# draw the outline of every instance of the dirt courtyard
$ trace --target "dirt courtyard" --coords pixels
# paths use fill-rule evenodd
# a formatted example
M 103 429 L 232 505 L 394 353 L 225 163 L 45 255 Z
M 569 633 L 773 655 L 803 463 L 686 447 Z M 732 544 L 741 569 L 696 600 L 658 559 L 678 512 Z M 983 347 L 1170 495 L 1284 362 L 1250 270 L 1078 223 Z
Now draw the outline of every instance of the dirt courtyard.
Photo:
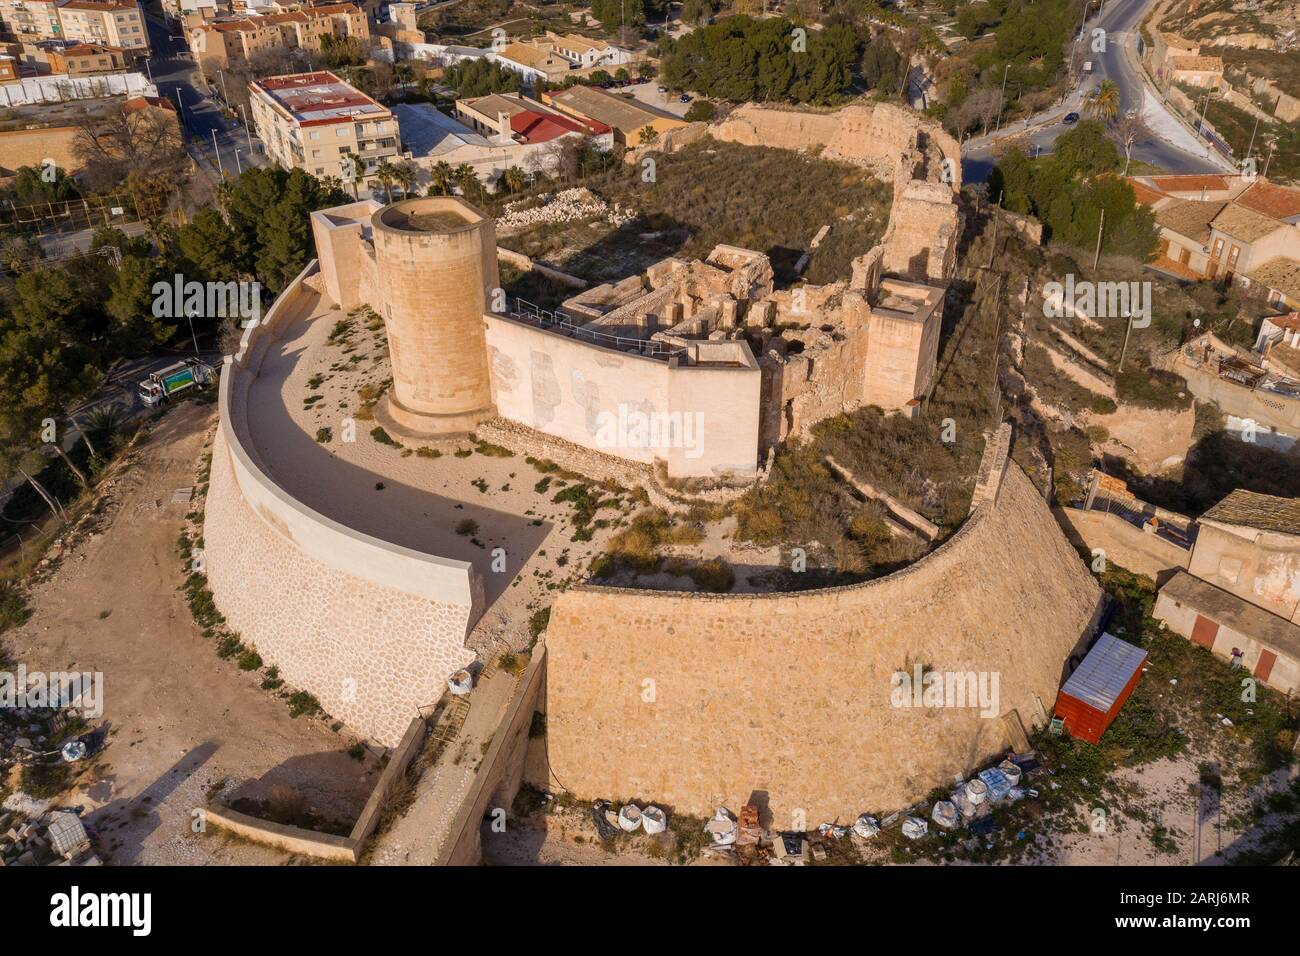
M 177 543 L 190 504 L 171 502 L 174 489 L 191 486 L 215 416 L 215 407 L 187 403 L 168 411 L 138 447 L 136 463 L 116 479 L 108 525 L 63 555 L 60 568 L 31 590 L 32 619 L 4 638 L 12 657 L 30 670 L 103 672 L 103 721 L 111 727 L 108 744 L 56 802 L 84 808 L 84 817 L 103 837 L 106 864 L 261 864 L 286 862 L 287 854 L 228 838 L 217 831 L 193 833 L 194 812 L 219 788 L 226 799 L 265 799 L 277 783 L 294 788 L 313 811 L 351 824 L 379 774 L 374 757 L 357 760 L 346 753 L 352 742 L 316 719 L 290 717 L 286 702 L 260 687 L 261 674 L 240 672 L 233 660 L 220 660 L 193 621 L 184 597 Z

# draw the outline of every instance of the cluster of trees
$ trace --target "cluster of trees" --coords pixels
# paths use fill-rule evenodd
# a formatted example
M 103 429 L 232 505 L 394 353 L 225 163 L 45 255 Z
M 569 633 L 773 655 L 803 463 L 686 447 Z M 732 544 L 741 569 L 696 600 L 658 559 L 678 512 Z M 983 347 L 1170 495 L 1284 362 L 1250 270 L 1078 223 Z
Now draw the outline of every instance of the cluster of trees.
M 747 16 L 736 16 L 691 32 L 675 42 L 665 41 L 660 75 L 668 86 L 694 90 L 710 97 L 734 102 L 750 100 L 807 103 L 828 103 L 845 93 L 850 88 L 858 55 L 858 41 L 853 31 L 842 24 L 816 31 L 807 30 L 784 18 L 757 20 Z
M 959 7 L 957 31 L 970 38 L 993 35 L 993 44 L 982 43 L 969 53 L 947 59 L 937 71 L 945 90 L 942 100 L 932 106 L 932 112 L 942 118 L 950 130 L 958 134 L 989 125 L 1004 106 L 1003 77 L 1006 101 L 1047 89 L 1061 77 L 1082 15 L 1080 0 L 982 0 Z
M 189 334 L 189 322 L 182 316 L 154 316 L 153 284 L 181 275 L 187 281 L 259 281 L 265 291 L 274 296 L 302 269 L 310 257 L 310 211 L 348 201 L 341 189 L 298 170 L 259 167 L 218 188 L 218 208 L 205 208 L 179 228 L 160 221 L 149 222 L 148 237 L 131 238 L 109 226 L 95 231 L 89 253 L 56 264 L 43 259 L 35 242 L 10 244 L 4 263 L 11 274 L 0 293 L 0 473 L 22 475 L 56 515 L 58 503 L 23 465 L 31 450 L 45 442 L 48 422 L 55 422 L 56 437 L 63 436 L 65 410 L 94 394 L 112 363 Z M 221 316 L 194 316 L 196 334 L 222 332 Z M 66 464 L 83 485 L 86 475 L 69 459 Z
M 521 83 L 519 74 L 505 68 L 495 62 L 483 58 L 463 61 L 447 68 L 442 79 L 443 84 L 456 90 L 460 97 L 473 97 L 484 96 L 492 93 L 513 92 L 520 90 Z
M 1103 252 L 1131 256 L 1144 261 L 1155 251 L 1159 234 L 1152 211 L 1137 202 L 1132 187 L 1116 174 L 1121 161 L 1101 122 L 1087 119 L 1057 139 L 1054 154 L 1032 161 L 1021 151 L 1012 152 L 1002 158 L 989 179 L 990 195 L 1012 211 L 1032 215 L 1042 221 L 1055 241 L 1089 249 L 1095 244 L 1104 213 Z

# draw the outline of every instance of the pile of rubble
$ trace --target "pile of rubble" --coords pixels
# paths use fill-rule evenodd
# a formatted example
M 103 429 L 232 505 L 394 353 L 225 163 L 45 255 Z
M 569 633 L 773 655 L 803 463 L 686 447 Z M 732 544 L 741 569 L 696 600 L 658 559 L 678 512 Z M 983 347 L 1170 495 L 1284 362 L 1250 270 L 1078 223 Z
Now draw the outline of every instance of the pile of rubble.
M 0 813 L 0 860 L 0 866 L 35 866 L 48 865 L 71 866 L 97 866 L 103 864 L 94 849 L 94 842 L 97 838 L 92 829 L 88 830 L 77 813 L 69 810 L 51 810 L 32 818 L 17 820 L 15 812 Z
M 52 800 L 38 798 L 19 789 L 24 766 L 74 764 L 85 760 L 102 749 L 107 738 L 107 725 L 77 735 L 84 725 L 77 709 L 66 707 L 57 709 L 18 707 L 0 714 L 0 781 L 13 789 L 0 808 L 0 866 L 77 865 L 99 865 L 100 861 L 94 851 L 95 833 L 84 826 L 77 812 L 51 806 Z
M 506 231 L 541 224 L 573 222 L 602 216 L 616 228 L 634 219 L 637 213 L 623 209 L 616 204 L 613 208 L 585 187 L 578 187 L 552 194 L 544 193 L 539 196 L 541 205 L 522 208 L 529 200 L 518 200 L 506 205 L 504 214 L 496 220 L 497 231 Z

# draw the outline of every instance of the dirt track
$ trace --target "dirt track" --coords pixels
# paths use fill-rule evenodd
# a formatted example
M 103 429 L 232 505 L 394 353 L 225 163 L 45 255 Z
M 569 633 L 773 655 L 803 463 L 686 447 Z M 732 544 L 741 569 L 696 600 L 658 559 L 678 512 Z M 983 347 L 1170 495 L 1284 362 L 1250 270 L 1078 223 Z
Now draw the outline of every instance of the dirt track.
M 109 745 L 59 802 L 85 807 L 87 820 L 105 837 L 106 862 L 117 864 L 277 863 L 288 859 L 283 853 L 191 830 L 192 810 L 203 805 L 209 791 L 227 781 L 225 796 L 265 798 L 274 784 L 288 784 L 304 796 L 310 809 L 351 823 L 376 779 L 375 760 L 355 761 L 344 752 L 351 743 L 320 722 L 290 718 L 285 702 L 259 687 L 262 675 L 240 672 L 233 662 L 220 660 L 194 624 L 180 588 L 182 577 L 176 543 L 191 505 L 171 503 L 173 489 L 191 485 L 214 418 L 213 408 L 185 403 L 164 417 L 138 451 L 139 461 L 115 484 L 112 517 L 106 528 L 63 556 L 61 568 L 31 591 L 32 619 L 4 639 L 13 657 L 32 671 L 78 670 L 103 672 L 103 718 L 112 728 Z

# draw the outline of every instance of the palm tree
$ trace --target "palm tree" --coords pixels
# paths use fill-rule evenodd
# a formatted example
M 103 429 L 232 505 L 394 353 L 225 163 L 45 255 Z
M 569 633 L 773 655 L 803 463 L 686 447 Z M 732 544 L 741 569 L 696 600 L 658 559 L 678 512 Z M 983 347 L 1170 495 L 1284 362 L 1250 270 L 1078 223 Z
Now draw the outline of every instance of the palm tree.
M 404 197 L 410 196 L 417 179 L 417 170 L 411 163 L 402 162 L 393 165 L 394 176 L 396 184 L 401 186 Z
M 1089 96 L 1086 107 L 1089 113 L 1106 123 L 1110 123 L 1119 113 L 1121 105 L 1121 96 L 1119 87 L 1114 81 L 1109 79 L 1103 81 L 1097 89 Z
M 467 164 L 461 164 L 454 169 L 453 180 L 463 196 L 468 199 L 473 191 L 475 192 L 481 188 L 478 177 L 473 168 Z
M 375 172 L 375 179 L 385 188 L 387 203 L 392 204 L 392 188 L 397 182 L 399 177 L 397 168 L 390 162 L 386 160 L 380 163 Z
M 454 172 L 450 164 L 445 161 L 438 161 L 431 171 L 431 183 L 428 194 L 433 195 L 445 196 L 451 194 L 454 186 Z
M 508 193 L 513 194 L 523 188 L 524 184 L 524 173 L 519 167 L 512 165 L 502 172 L 501 179 L 501 185 Z

